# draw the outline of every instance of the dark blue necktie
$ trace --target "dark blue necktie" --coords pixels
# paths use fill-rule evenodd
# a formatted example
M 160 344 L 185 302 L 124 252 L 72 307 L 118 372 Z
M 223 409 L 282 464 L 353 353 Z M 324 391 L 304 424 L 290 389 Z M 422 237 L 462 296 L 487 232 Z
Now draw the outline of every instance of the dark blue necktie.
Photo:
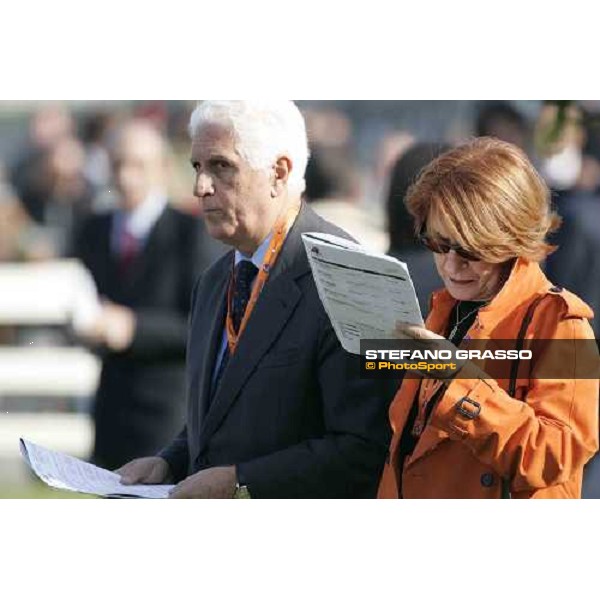
M 234 270 L 234 285 L 230 307 L 233 324 L 236 333 L 238 332 L 251 294 L 253 281 L 258 271 L 257 267 L 250 261 L 246 260 L 242 260 L 236 266 Z M 210 400 L 211 402 L 219 386 L 223 374 L 230 358 L 229 345 L 227 344 L 221 361 L 217 368 L 218 369 L 210 392 Z
M 234 328 L 237 334 L 251 294 L 253 281 L 258 271 L 257 267 L 251 261 L 243 260 L 236 265 L 234 272 L 234 290 L 233 290 L 231 311 Z

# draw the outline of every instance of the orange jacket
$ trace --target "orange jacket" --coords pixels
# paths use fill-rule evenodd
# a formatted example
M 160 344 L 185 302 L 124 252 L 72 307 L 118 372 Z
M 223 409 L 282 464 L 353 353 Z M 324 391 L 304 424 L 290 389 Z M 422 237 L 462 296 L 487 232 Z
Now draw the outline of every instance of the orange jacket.
M 482 378 L 464 379 L 456 378 L 448 383 L 423 379 L 418 401 L 421 408 L 442 384 L 446 389 L 433 411 L 412 454 L 406 458 L 401 473 L 398 461 L 398 444 L 421 379 L 406 379 L 397 393 L 389 411 L 393 434 L 388 461 L 385 466 L 379 488 L 379 498 L 434 498 L 500 498 L 503 478 L 509 480 L 512 498 L 580 498 L 583 466 L 598 449 L 599 379 L 535 379 L 536 364 L 530 377 L 517 379 L 516 398 L 508 396 L 509 381 Z M 539 295 L 547 295 L 537 307 L 528 330 L 527 339 L 594 339 L 588 320 L 593 314 L 589 307 L 568 291 L 553 292 L 538 264 L 518 258 L 506 284 L 490 304 L 481 309 L 467 335 L 472 339 L 515 340 L 528 308 Z M 455 301 L 445 289 L 432 296 L 432 309 L 427 320 L 427 328 L 443 335 Z M 477 417 L 472 411 L 467 418 L 458 408 L 465 397 L 478 402 L 481 408 Z M 560 357 L 561 363 L 578 360 L 574 351 Z M 598 353 L 594 348 L 592 360 L 598 361 Z

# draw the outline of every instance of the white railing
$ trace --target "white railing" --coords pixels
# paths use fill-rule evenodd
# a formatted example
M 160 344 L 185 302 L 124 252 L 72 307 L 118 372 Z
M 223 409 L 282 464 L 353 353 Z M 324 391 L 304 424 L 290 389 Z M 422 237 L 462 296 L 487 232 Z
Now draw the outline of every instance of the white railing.
M 75 329 L 90 322 L 98 308 L 96 291 L 90 276 L 78 261 L 59 261 L 39 264 L 0 264 L 0 326 L 63 326 Z M 52 397 L 91 397 L 96 390 L 100 369 L 98 358 L 82 347 L 42 346 L 38 341 L 29 346 L 0 346 L 0 398 Z M 24 413 L 18 411 L 10 414 L 5 408 L 0 415 L 0 459 L 3 465 L 0 483 L 10 481 L 10 471 L 22 478 L 25 472 L 19 457 L 19 437 L 25 437 L 54 449 L 88 458 L 93 437 L 93 427 L 89 415 L 52 412 Z
M 33 326 L 62 325 L 76 328 L 92 318 L 97 308 L 97 298 L 91 277 L 77 261 L 58 261 L 49 263 L 31 264 L 0 264 L 0 325 Z M 88 396 L 94 393 L 97 385 L 100 367 L 98 359 L 84 348 L 74 347 L 40 347 L 37 343 L 35 347 L 0 346 L 0 395 L 23 396 L 33 395 L 56 396 Z

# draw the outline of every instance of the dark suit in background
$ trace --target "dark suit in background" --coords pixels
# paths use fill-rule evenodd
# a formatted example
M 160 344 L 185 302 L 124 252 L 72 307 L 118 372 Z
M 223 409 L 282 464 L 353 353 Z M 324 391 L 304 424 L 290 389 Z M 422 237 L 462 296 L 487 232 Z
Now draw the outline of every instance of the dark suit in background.
M 547 257 L 545 268 L 546 273 L 551 280 L 575 293 L 591 306 L 594 312 L 594 317 L 590 322 L 595 332 L 596 338 L 600 337 L 600 232 L 597 227 L 600 220 L 600 195 L 590 193 L 573 191 L 555 194 L 555 207 L 563 219 L 561 226 L 551 239 L 551 243 L 557 245 L 558 249 Z M 581 498 L 596 499 L 600 498 L 600 453 L 598 453 L 585 465 Z
M 271 498 L 374 497 L 390 435 L 386 411 L 396 386 L 392 381 L 360 380 L 359 357 L 348 354 L 341 347 L 319 298 L 300 236 L 301 232 L 316 231 L 348 236 L 303 205 L 238 345 L 223 374 L 219 388 L 211 401 L 208 396 L 216 355 L 221 342 L 226 311 L 226 296 L 233 260 L 233 251 L 220 259 L 201 278 L 194 292 L 187 361 L 188 402 L 187 427 L 160 455 L 168 462 L 177 481 L 205 468 L 222 465 L 236 465 L 239 483 L 248 486 L 253 498 Z
M 568 289 L 582 298 L 594 310 L 594 317 L 590 322 L 594 330 L 596 337 L 600 337 L 600 231 L 597 226 L 600 221 L 600 195 L 584 192 L 557 193 L 554 202 L 557 211 L 563 220 L 559 229 L 550 239 L 551 243 L 557 245 L 558 249 L 547 257 L 545 267 L 546 275 L 555 283 Z
M 124 277 L 113 242 L 113 223 L 116 213 L 94 216 L 86 224 L 77 245 L 77 254 L 92 273 L 100 295 L 115 303 L 131 308 L 135 313 L 137 325 L 131 346 L 124 352 L 102 352 L 102 371 L 93 411 L 96 432 L 93 459 L 96 464 L 113 469 L 138 456 L 158 451 L 181 429 L 185 413 L 184 364 L 190 297 L 195 280 L 222 252 L 222 247 L 205 233 L 203 222 L 167 206 L 151 229 L 139 253 Z

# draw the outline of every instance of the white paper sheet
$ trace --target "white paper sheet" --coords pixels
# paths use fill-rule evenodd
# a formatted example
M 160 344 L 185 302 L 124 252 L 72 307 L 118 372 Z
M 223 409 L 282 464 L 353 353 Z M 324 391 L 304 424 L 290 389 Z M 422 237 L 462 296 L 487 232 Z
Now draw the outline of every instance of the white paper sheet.
M 20 439 L 20 447 L 22 456 L 39 478 L 51 487 L 100 496 L 117 496 L 156 499 L 167 498 L 172 485 L 123 485 L 119 483 L 120 476 L 113 472 L 99 468 L 91 464 L 65 454 L 50 450 L 26 440 Z
M 423 325 L 423 320 L 413 284 L 406 264 L 390 256 L 371 252 L 359 245 L 333 235 L 318 233 L 306 233 L 302 236 L 319 295 L 343 349 L 355 354 L 360 354 L 360 339 L 392 339 L 396 322 L 401 321 L 416 325 Z

